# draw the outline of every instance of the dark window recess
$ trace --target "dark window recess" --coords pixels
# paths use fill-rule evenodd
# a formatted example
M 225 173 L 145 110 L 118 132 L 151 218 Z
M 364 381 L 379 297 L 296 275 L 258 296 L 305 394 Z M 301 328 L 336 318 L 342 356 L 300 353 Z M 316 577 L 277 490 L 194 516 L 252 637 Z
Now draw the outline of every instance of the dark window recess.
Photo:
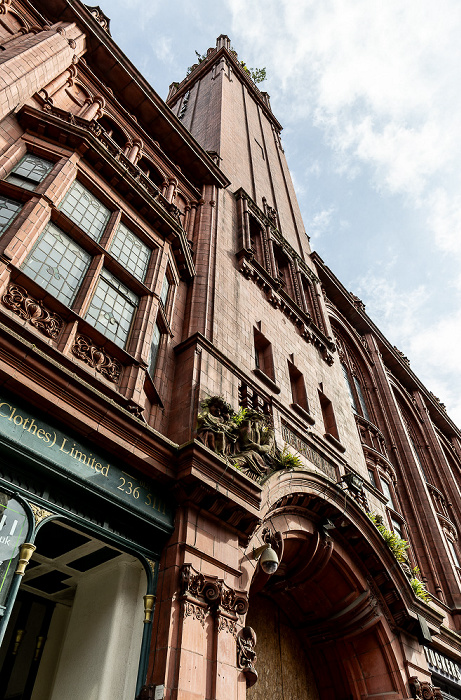
M 27 586 L 31 587 L 48 594 L 53 594 L 70 587 L 68 584 L 63 583 L 63 579 L 69 579 L 69 575 L 65 573 L 55 570 L 33 579 L 27 581 Z
M 293 404 L 299 406 L 307 412 L 309 412 L 309 408 L 307 396 L 303 374 L 298 370 L 292 362 L 288 361 L 288 365 L 292 396 Z
M 274 246 L 274 255 L 276 267 L 276 272 L 277 278 L 282 288 L 290 297 L 294 298 L 293 291 L 289 258 L 276 246 Z
M 254 218 L 250 216 L 249 218 L 250 242 L 251 250 L 256 261 L 263 266 L 266 267 L 265 262 L 263 248 L 263 234 L 262 230 L 260 226 Z
M 39 530 L 35 542 L 38 552 L 43 556 L 49 559 L 54 559 L 88 542 L 88 538 L 80 534 L 54 523 L 49 523 L 46 528 Z
M 102 548 L 68 563 L 67 566 L 81 572 L 85 572 L 111 560 L 119 556 L 120 552 L 108 547 L 102 547 Z
M 255 329 L 254 330 L 255 363 L 257 369 L 258 369 L 268 376 L 273 381 L 275 381 L 275 376 L 271 344 L 259 330 Z
M 335 419 L 333 407 L 331 401 L 327 398 L 323 392 L 319 391 L 319 397 L 325 429 L 326 433 L 332 436 L 337 440 L 339 440 L 339 436 Z
M 162 335 L 158 323 L 155 323 L 150 352 L 148 371 L 149 375 L 153 378 L 155 373 L 161 340 Z

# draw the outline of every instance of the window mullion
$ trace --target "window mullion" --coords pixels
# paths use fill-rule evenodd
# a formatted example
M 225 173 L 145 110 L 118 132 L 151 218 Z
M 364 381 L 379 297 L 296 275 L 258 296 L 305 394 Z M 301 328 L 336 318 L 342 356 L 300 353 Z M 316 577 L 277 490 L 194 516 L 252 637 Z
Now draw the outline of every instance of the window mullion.
M 105 255 L 101 254 L 94 257 L 85 276 L 80 288 L 73 303 L 73 309 L 79 316 L 84 316 L 94 292 L 98 280 L 104 265 Z

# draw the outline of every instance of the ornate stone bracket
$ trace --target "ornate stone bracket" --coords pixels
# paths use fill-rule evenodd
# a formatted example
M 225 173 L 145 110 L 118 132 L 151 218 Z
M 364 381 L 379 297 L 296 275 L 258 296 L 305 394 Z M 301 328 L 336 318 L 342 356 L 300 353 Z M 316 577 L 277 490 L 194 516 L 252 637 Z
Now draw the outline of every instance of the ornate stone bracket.
M 72 352 L 74 356 L 83 361 L 91 367 L 102 374 L 111 382 L 116 383 L 119 381 L 122 370 L 122 365 L 116 359 L 111 356 L 102 348 L 94 344 L 89 337 L 82 335 L 77 335 L 72 348 Z
M 432 686 L 428 681 L 421 681 L 415 676 L 409 678 L 411 697 L 417 700 L 443 700 L 443 696 L 439 687 Z
M 181 586 L 183 605 L 183 618 L 191 616 L 197 619 L 204 627 L 206 616 L 210 613 L 218 618 L 218 631 L 225 630 L 235 635 L 237 630 L 236 625 L 239 615 L 244 615 L 248 609 L 248 601 L 246 592 L 233 589 L 225 584 L 223 579 L 213 576 L 208 576 L 196 571 L 190 564 L 184 564 L 181 569 Z
M 242 629 L 237 637 L 237 666 L 245 675 L 247 688 L 251 687 L 257 682 L 258 676 L 255 666 L 257 658 L 255 650 L 257 639 L 256 634 L 252 628 L 247 626 Z
M 63 327 L 64 323 L 63 319 L 59 316 L 45 307 L 41 300 L 37 300 L 28 294 L 27 290 L 19 285 L 10 284 L 2 298 L 2 303 L 20 317 L 25 320 L 49 338 L 56 339 L 59 335 Z

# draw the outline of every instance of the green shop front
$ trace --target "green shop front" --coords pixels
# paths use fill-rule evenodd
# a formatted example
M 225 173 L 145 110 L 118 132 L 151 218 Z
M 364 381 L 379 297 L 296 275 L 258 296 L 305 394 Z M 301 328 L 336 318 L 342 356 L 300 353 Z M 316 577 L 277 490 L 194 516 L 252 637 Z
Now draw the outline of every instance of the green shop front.
M 159 558 L 164 545 L 173 528 L 173 506 L 154 482 L 90 444 L 84 442 L 66 428 L 39 415 L 39 410 L 2 391 L 0 402 L 0 700 L 64 700 L 108 698 L 112 700 L 135 697 L 144 682 L 146 674 Z

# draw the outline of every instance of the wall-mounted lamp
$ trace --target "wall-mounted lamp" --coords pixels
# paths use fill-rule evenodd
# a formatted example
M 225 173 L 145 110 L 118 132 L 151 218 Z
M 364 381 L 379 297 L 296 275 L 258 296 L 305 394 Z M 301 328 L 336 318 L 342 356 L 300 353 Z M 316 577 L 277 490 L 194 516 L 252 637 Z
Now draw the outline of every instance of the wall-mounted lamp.
M 253 548 L 253 558 L 260 561 L 261 568 L 266 574 L 270 575 L 274 574 L 277 570 L 279 565 L 279 559 L 276 552 L 272 548 L 271 543 L 267 543 L 258 548 Z

